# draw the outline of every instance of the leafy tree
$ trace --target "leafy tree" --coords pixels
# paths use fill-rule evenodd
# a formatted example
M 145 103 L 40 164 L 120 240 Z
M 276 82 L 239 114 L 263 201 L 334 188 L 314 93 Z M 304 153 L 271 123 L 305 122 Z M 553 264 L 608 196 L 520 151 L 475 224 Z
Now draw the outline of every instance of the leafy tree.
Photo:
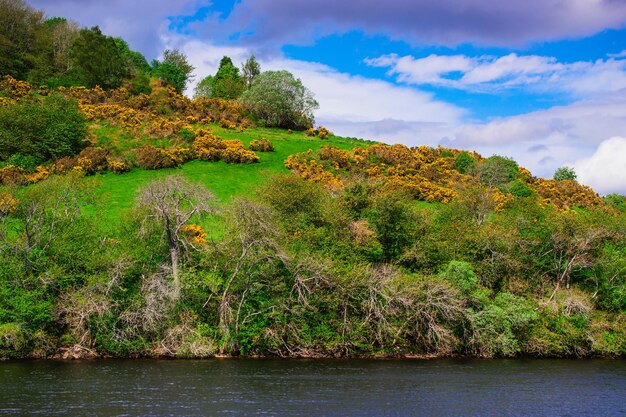
M 115 43 L 120 54 L 125 63 L 125 64 L 129 71 L 131 76 L 135 76 L 140 73 L 148 73 L 151 69 L 145 57 L 141 53 L 131 50 L 128 45 L 126 41 L 120 38 L 114 38 Z
M 254 55 L 251 55 L 242 66 L 242 70 L 244 83 L 246 89 L 249 89 L 252 85 L 257 76 L 261 74 L 260 65 L 256 60 Z
M 70 54 L 71 48 L 79 33 L 79 27 L 78 23 L 62 18 L 52 18 L 45 21 L 46 25 L 51 29 L 52 35 L 53 56 L 55 71 L 57 73 L 67 73 L 71 68 L 71 58 Z
M 177 92 L 182 93 L 186 87 L 187 83 L 192 77 L 192 73 L 195 68 L 189 63 L 187 57 L 182 52 L 177 49 L 172 50 L 165 50 L 163 54 L 164 58 L 162 62 L 155 60 L 152 64 L 153 73 L 162 81 L 173 87 Z
M 208 75 L 200 81 L 197 85 L 194 90 L 194 97 L 200 97 L 211 98 L 213 93 L 214 76 Z
M 567 167 L 559 167 L 555 172 L 553 178 L 557 181 L 562 181 L 567 180 L 576 181 L 577 177 L 577 176 L 573 168 Z
M 386 261 L 397 259 L 410 244 L 414 241 L 416 228 L 414 226 L 416 218 L 410 204 L 410 197 L 402 193 L 396 192 L 390 192 L 377 195 L 373 200 L 372 206 L 369 210 L 369 221 L 372 225 L 376 233 L 377 238 L 382 246 L 383 255 Z
M 45 97 L 40 101 L 23 101 L 7 107 L 0 107 L 0 160 L 4 161 L 15 154 L 20 154 L 35 157 L 39 163 L 65 156 L 75 155 L 84 147 L 84 139 L 86 135 L 86 121 L 83 114 L 79 110 L 77 102 L 72 99 L 67 99 L 57 95 Z
M 42 23 L 43 13 L 35 10 L 22 0 L 0 0 L 0 74 L 5 75 L 7 74 L 19 79 L 26 79 L 28 72 L 35 66 L 35 57 L 33 54 L 36 46 L 37 36 L 37 32 Z
M 181 93 L 185 88 L 188 79 L 181 68 L 171 63 L 163 62 L 153 61 L 152 68 L 154 73 L 161 81 L 174 88 L 177 92 Z
M 519 180 L 514 180 L 506 187 L 508 192 L 517 197 L 528 197 L 532 195 L 532 191 L 523 181 Z
M 90 29 L 82 29 L 73 44 L 71 49 L 72 73 L 81 84 L 91 88 L 97 85 L 105 89 L 115 88 L 120 86 L 123 78 L 126 78 L 129 74 L 129 68 L 114 39 L 105 35 L 100 31 L 99 27 L 95 26 Z
M 500 187 L 512 181 L 518 177 L 518 165 L 513 159 L 497 155 L 488 158 L 478 166 L 478 174 L 480 179 L 485 185 L 495 187 Z
M 319 107 L 318 103 L 314 98 L 313 93 L 308 89 L 288 71 L 267 71 L 258 76 L 250 89 L 244 92 L 242 99 L 245 105 L 257 118 L 268 126 L 297 129 L 305 129 L 311 127 L 314 121 L 313 111 Z
M 225 56 L 221 60 L 219 68 L 214 78 L 213 77 L 212 97 L 216 98 L 235 99 L 240 97 L 244 89 L 244 84 L 239 73 L 239 69 L 235 67 L 232 61 L 229 57 Z

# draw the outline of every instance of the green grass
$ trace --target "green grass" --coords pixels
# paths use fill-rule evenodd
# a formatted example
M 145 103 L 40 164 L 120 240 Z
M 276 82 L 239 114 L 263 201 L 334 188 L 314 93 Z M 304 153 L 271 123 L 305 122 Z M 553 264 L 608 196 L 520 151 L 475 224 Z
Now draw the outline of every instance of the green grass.
M 101 216 L 107 223 L 116 223 L 124 213 L 134 205 L 137 191 L 152 180 L 175 174 L 182 174 L 190 180 L 204 184 L 214 195 L 219 203 L 226 203 L 234 196 L 253 195 L 258 187 L 278 173 L 287 173 L 284 163 L 288 156 L 300 152 L 304 152 L 309 149 L 316 150 L 325 145 L 332 145 L 344 149 L 351 149 L 357 146 L 367 146 L 372 143 L 355 139 L 332 136 L 327 140 L 321 140 L 317 137 L 308 137 L 299 131 L 289 134 L 286 130 L 263 128 L 249 129 L 243 132 L 234 131 L 212 126 L 210 131 L 224 139 L 239 139 L 247 147 L 250 141 L 264 137 L 274 144 L 275 152 L 257 152 L 261 162 L 253 164 L 228 164 L 222 161 L 216 162 L 192 161 L 174 169 L 153 170 L 133 169 L 130 173 L 120 174 L 108 173 L 97 175 L 100 183 L 96 190 L 105 204 Z M 119 149 L 127 146 L 123 131 L 105 126 L 91 131 L 96 135 L 98 145 L 107 147 L 108 143 L 116 143 Z

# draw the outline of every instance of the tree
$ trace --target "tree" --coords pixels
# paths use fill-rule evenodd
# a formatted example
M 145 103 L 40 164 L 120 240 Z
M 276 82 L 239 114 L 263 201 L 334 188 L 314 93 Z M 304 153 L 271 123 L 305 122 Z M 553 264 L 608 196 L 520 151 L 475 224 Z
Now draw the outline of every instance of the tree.
M 239 73 L 239 69 L 235 67 L 232 61 L 229 57 L 225 56 L 221 60 L 219 68 L 213 80 L 212 97 L 216 98 L 235 99 L 240 97 L 244 89 L 244 84 Z
M 162 81 L 173 87 L 178 93 L 182 93 L 186 87 L 189 80 L 193 78 L 192 73 L 195 68 L 188 61 L 187 56 L 177 49 L 172 50 L 165 50 L 163 54 L 164 58 L 162 62 L 155 60 L 152 64 L 153 70 L 156 76 Z
M 242 71 L 245 88 L 249 89 L 252 85 L 257 76 L 260 75 L 261 72 L 259 63 L 257 62 L 254 55 L 251 55 L 242 66 Z
M 127 68 L 128 68 L 131 75 L 135 76 L 140 73 L 145 73 L 150 71 L 150 66 L 145 57 L 141 53 L 131 50 L 128 45 L 126 41 L 120 38 L 114 38 L 115 43 L 120 54 L 124 61 Z
M 213 198 L 212 194 L 201 185 L 190 183 L 181 175 L 167 176 L 164 180 L 157 180 L 153 181 L 139 192 L 138 203 L 138 208 L 146 210 L 148 218 L 154 219 L 162 228 L 166 241 L 171 263 L 175 298 L 179 298 L 180 292 L 179 263 L 181 254 L 187 247 L 181 230 L 194 216 L 208 213 L 211 209 L 210 203 Z
M 305 129 L 312 126 L 314 121 L 313 111 L 319 107 L 318 103 L 314 98 L 313 93 L 302 84 L 301 80 L 297 79 L 289 71 L 267 71 L 258 76 L 250 89 L 244 92 L 242 99 L 244 104 L 257 118 L 268 126 L 297 129 Z
M 563 181 L 567 180 L 576 181 L 577 177 L 576 173 L 573 168 L 567 167 L 559 167 L 555 172 L 553 177 L 555 181 Z
M 518 177 L 518 165 L 513 159 L 497 155 L 488 158 L 478 166 L 478 175 L 481 181 L 484 184 L 490 187 L 500 187 L 514 180 Z
M 70 53 L 71 47 L 78 35 L 79 31 L 78 23 L 61 18 L 51 18 L 45 22 L 51 27 L 53 44 L 53 55 L 55 70 L 59 73 L 67 73 L 71 68 L 71 60 Z
M 34 66 L 34 57 L 32 53 L 35 47 L 36 41 L 36 33 L 42 22 L 43 13 L 32 9 L 27 3 L 22 0 L 0 0 L 0 75 L 5 75 L 7 74 L 19 79 L 25 79 L 28 73 Z
M 214 76 L 208 75 L 199 82 L 194 89 L 194 97 L 198 97 L 211 98 L 213 93 Z
M 112 37 L 104 36 L 97 25 L 89 29 L 82 29 L 71 47 L 72 71 L 77 80 L 83 85 L 92 88 L 98 85 L 105 89 L 116 88 L 120 86 L 122 79 L 127 77 L 129 73 L 129 69 L 115 41 Z

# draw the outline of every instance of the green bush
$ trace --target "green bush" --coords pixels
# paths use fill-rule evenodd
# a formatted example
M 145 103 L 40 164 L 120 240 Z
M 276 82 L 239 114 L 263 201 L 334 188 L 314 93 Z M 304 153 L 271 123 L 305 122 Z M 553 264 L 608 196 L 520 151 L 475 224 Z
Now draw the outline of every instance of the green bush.
M 26 155 L 30 158 L 35 158 L 36 162 L 40 163 L 65 156 L 76 155 L 84 146 L 84 139 L 86 135 L 86 120 L 79 110 L 77 101 L 56 95 L 52 95 L 38 100 L 25 100 L 10 106 L 0 107 L 0 161 L 5 161 L 17 154 Z M 33 159 L 28 163 L 33 164 Z
M 0 324 L 0 358 L 18 358 L 28 353 L 28 336 L 21 326 L 16 323 L 6 323 L 4 324 Z
M 468 174 L 475 165 L 475 160 L 467 151 L 463 151 L 456 157 L 454 165 L 456 170 L 463 174 Z
M 532 191 L 523 181 L 519 180 L 514 180 L 506 187 L 506 191 L 513 195 L 517 197 L 528 197 L 532 195 Z
M 539 316 L 531 302 L 525 299 L 503 291 L 497 295 L 493 301 L 483 310 L 473 314 L 473 337 L 472 342 L 474 350 L 479 356 L 486 357 L 502 356 L 507 357 L 514 356 L 522 351 L 522 343 L 528 338 L 528 333 Z

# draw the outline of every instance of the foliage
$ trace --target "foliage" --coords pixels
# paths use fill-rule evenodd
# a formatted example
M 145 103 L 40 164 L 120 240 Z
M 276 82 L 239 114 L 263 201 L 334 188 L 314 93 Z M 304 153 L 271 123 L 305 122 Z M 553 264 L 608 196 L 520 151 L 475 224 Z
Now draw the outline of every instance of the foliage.
M 267 126 L 296 129 L 305 129 L 312 126 L 314 120 L 313 111 L 319 106 L 312 94 L 302 83 L 299 79 L 295 79 L 293 75 L 286 71 L 267 71 L 260 74 L 255 80 L 253 84 L 242 96 L 243 103 L 255 116 Z
M 260 64 L 256 60 L 255 56 L 251 55 L 242 66 L 242 76 L 244 84 L 246 89 L 250 88 L 254 82 L 254 81 L 261 73 Z
M 97 86 L 107 89 L 111 88 L 115 88 L 121 85 L 122 79 L 129 75 L 130 69 L 114 38 L 103 35 L 98 26 L 88 29 L 81 29 L 72 45 L 70 52 L 73 76 L 83 85 L 90 88 Z
M 274 147 L 272 143 L 268 140 L 264 138 L 262 138 L 255 140 L 251 141 L 249 146 L 252 151 L 268 152 L 272 152 L 274 151 Z
M 86 135 L 86 122 L 84 117 L 80 112 L 75 100 L 64 98 L 58 95 L 51 95 L 41 99 L 23 100 L 11 106 L 5 107 L 0 107 L 0 160 L 5 161 L 17 154 L 26 155 L 35 158 L 38 163 L 65 156 L 75 155 L 84 145 L 83 139 Z
M 152 69 L 154 73 L 161 81 L 174 88 L 176 92 L 181 93 L 183 92 L 188 82 L 192 77 L 192 73 L 195 68 L 189 63 L 187 57 L 180 51 L 175 49 L 173 50 L 166 50 L 162 53 L 164 57 L 162 62 L 154 60 L 152 64 Z
M 473 157 L 466 151 L 464 151 L 459 153 L 455 159 L 454 167 L 458 171 L 463 174 L 467 174 L 471 172 L 475 165 L 475 161 Z
M 555 172 L 553 177 L 555 181 L 559 181 L 558 182 L 567 180 L 572 181 L 576 181 L 577 177 L 577 176 L 573 168 L 569 167 L 559 167 Z
M 239 73 L 239 69 L 235 66 L 230 58 L 225 55 L 221 60 L 218 70 L 211 82 L 211 98 L 236 99 L 240 97 L 244 89 L 244 83 Z

